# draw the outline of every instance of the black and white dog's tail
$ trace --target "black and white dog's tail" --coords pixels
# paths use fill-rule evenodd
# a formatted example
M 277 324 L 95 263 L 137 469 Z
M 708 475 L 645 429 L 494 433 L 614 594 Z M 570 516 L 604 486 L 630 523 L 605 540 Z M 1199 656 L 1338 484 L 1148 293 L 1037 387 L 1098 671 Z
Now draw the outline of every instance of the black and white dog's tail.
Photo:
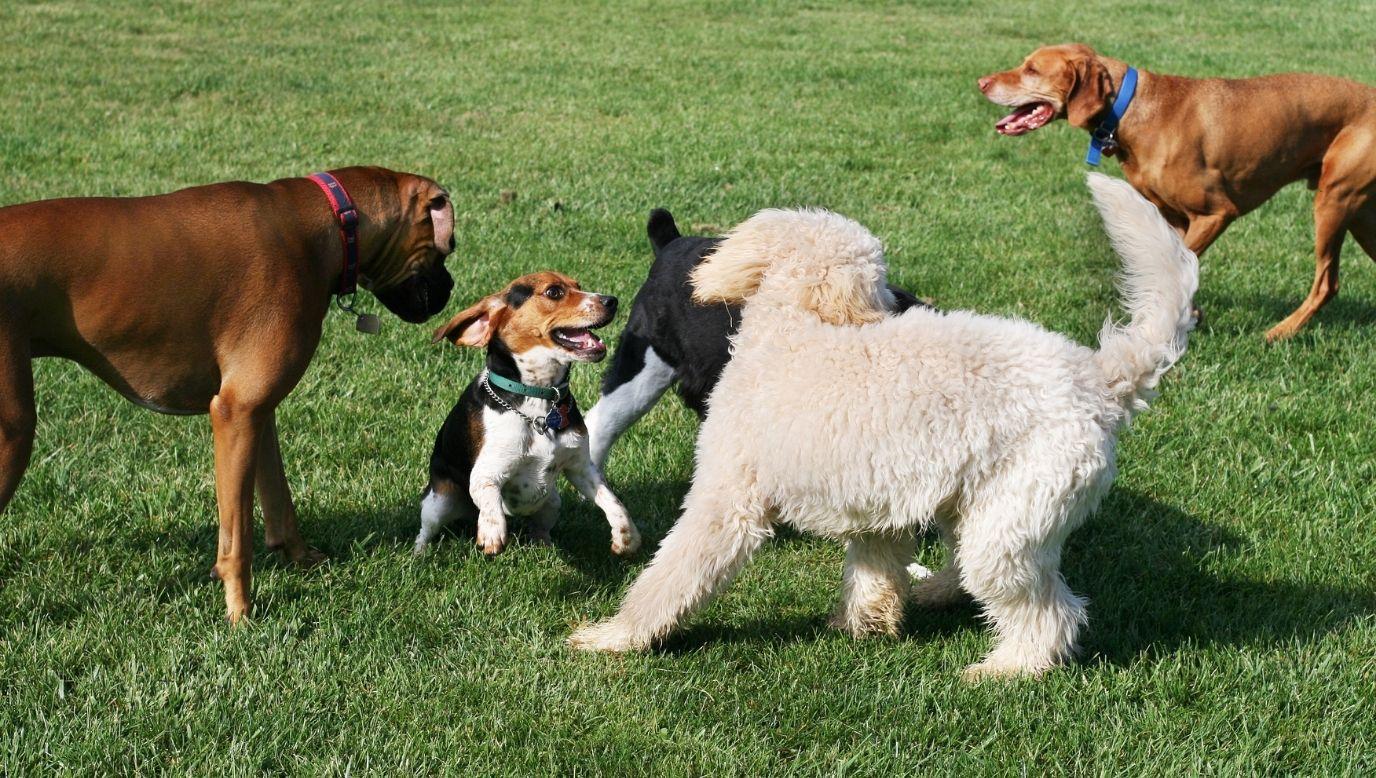
M 647 233 L 653 247 L 656 252 L 660 250 L 681 236 L 672 214 L 667 210 L 662 208 L 652 210 L 647 223 Z

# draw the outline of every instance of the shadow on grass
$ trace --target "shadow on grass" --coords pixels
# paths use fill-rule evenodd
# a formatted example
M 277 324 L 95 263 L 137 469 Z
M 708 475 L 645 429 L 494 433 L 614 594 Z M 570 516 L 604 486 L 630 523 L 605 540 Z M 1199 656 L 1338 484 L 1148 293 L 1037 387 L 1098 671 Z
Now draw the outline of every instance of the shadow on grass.
M 1243 541 L 1231 531 L 1202 522 L 1187 513 L 1133 490 L 1114 489 L 1090 523 L 1070 537 L 1062 570 L 1073 591 L 1090 597 L 1090 625 L 1081 638 L 1085 660 L 1125 665 L 1147 654 L 1165 653 L 1183 645 L 1273 645 L 1330 631 L 1376 611 L 1376 593 L 1359 588 L 1281 580 L 1258 580 L 1214 572 L 1242 551 Z M 591 504 L 568 499 L 555 536 L 555 553 L 574 570 L 549 596 L 583 602 L 590 596 L 618 597 L 671 526 L 688 484 L 676 481 L 628 484 L 618 492 L 640 524 L 646 543 L 635 560 L 623 560 L 610 554 L 608 531 L 600 511 Z M 331 564 L 347 566 L 355 557 L 390 548 L 407 555 L 416 526 L 415 506 L 400 505 L 369 512 L 330 511 L 311 517 L 308 505 L 305 532 L 308 542 L 330 555 Z M 152 582 L 153 595 L 163 601 L 185 597 L 187 591 L 214 584 L 207 577 L 216 542 L 216 530 L 208 521 L 206 527 L 166 531 L 149 527 L 121 531 L 104 540 L 115 542 L 120 557 L 150 553 L 153 546 L 174 557 L 171 574 Z M 793 642 L 814 640 L 826 632 L 826 612 L 768 618 L 746 626 L 723 626 L 692 620 L 663 649 L 675 654 L 719 642 Z M 909 607 L 903 639 L 928 641 L 969 629 L 986 630 L 974 606 L 935 611 Z M 63 624 L 89 605 L 90 597 L 79 596 L 52 603 L 43 619 Z M 280 555 L 263 552 L 260 539 L 254 567 L 259 571 L 288 564 Z M 278 584 L 278 602 L 311 595 L 304 578 L 300 586 Z M 446 542 L 472 543 L 473 527 L 459 526 Z M 4 562 L 11 575 L 25 563 L 12 557 Z M 779 542 L 789 543 L 798 534 L 780 527 Z M 271 613 L 260 609 L 257 618 L 271 618 Z M 81 547 L 56 552 L 82 554 Z
M 1260 328 L 1259 335 L 1281 321 L 1300 305 L 1308 291 L 1306 284 L 1298 279 L 1293 295 L 1238 294 L 1227 291 L 1201 293 L 1199 303 L 1204 310 L 1207 324 L 1210 311 L 1235 310 L 1244 312 L 1238 320 L 1241 329 L 1247 332 Z M 1356 329 L 1376 326 L 1376 305 L 1369 301 L 1376 300 L 1376 294 L 1355 293 L 1337 297 L 1324 306 L 1309 324 L 1319 324 L 1328 329 Z M 1298 337 L 1303 337 L 1303 330 Z
M 1146 653 L 1165 653 L 1184 645 L 1274 645 L 1327 632 L 1376 611 L 1376 594 L 1355 586 L 1350 588 L 1291 581 L 1265 581 L 1213 573 L 1210 568 L 1242 552 L 1243 541 L 1231 531 L 1207 524 L 1178 509 L 1131 490 L 1115 489 L 1089 524 L 1071 536 L 1062 570 L 1073 591 L 1090 597 L 1090 627 L 1082 633 L 1083 658 L 1090 663 L 1128 664 Z M 825 611 L 812 615 L 763 619 L 745 626 L 727 626 L 692 620 L 660 649 L 676 655 L 716 643 L 813 641 L 828 632 Z M 902 639 L 929 641 L 970 629 L 987 630 L 974 604 L 939 611 L 908 607 Z M 797 535 L 786 530 L 780 533 L 782 543 Z

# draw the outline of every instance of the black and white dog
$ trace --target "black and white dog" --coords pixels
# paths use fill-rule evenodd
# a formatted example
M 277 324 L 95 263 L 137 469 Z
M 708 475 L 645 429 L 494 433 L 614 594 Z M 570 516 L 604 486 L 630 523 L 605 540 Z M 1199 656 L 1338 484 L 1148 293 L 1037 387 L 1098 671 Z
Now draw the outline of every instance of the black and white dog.
M 706 415 L 706 400 L 729 359 L 729 338 L 740 324 L 740 308 L 725 305 L 703 306 L 692 302 L 688 275 L 723 239 L 681 235 L 669 210 L 657 209 L 651 213 L 646 227 L 655 258 L 646 281 L 636 296 L 610 368 L 604 374 L 599 402 L 586 414 L 591 459 L 601 470 L 611 447 L 624 432 L 650 410 L 669 387 L 674 385 L 683 402 L 702 419 Z M 924 303 L 906 291 L 890 286 L 895 299 L 895 314 Z

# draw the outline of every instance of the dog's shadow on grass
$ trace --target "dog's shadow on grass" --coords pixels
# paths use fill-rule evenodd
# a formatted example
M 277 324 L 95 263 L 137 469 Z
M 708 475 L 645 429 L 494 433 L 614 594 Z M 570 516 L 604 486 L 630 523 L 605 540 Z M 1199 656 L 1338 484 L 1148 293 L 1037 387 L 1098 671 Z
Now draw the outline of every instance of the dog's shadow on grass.
M 1129 664 L 1145 654 L 1165 654 L 1184 645 L 1274 645 L 1327 632 L 1376 612 L 1376 595 L 1359 586 L 1343 587 L 1292 580 L 1263 580 L 1225 572 L 1229 559 L 1244 552 L 1245 541 L 1231 530 L 1208 524 L 1179 509 L 1130 489 L 1114 488 L 1094 517 L 1069 539 L 1062 570 L 1073 591 L 1089 597 L 1090 626 L 1082 632 L 1082 657 L 1089 663 Z M 811 614 L 791 614 L 743 625 L 717 625 L 691 620 L 660 649 L 668 654 L 682 653 L 719 642 L 798 642 L 818 639 L 829 631 L 826 611 Z M 988 631 L 975 604 L 934 610 L 908 606 L 902 639 L 927 641 L 969 630 Z M 635 571 L 611 558 L 601 547 L 564 556 L 596 583 L 570 584 L 584 597 L 590 588 L 619 592 Z M 629 506 L 643 500 L 680 502 L 687 484 L 648 484 L 622 490 Z M 777 542 L 790 542 L 799 535 L 781 527 Z M 652 526 L 649 534 L 658 541 L 670 525 Z M 929 536 L 921 541 L 931 549 L 937 541 Z
M 1205 316 L 1205 324 L 1209 324 L 1209 311 L 1238 310 L 1238 328 L 1240 332 L 1260 334 L 1281 321 L 1297 308 L 1304 299 L 1307 290 L 1297 286 L 1292 296 L 1260 294 L 1238 294 L 1225 291 L 1203 293 L 1197 298 Z M 1327 329 L 1365 329 L 1376 325 L 1376 307 L 1361 298 L 1339 296 L 1328 303 L 1316 314 L 1310 325 L 1318 324 Z
M 1345 587 L 1291 580 L 1268 580 L 1215 570 L 1229 568 L 1229 558 L 1242 554 L 1245 541 L 1232 531 L 1202 522 L 1181 510 L 1131 490 L 1115 489 L 1089 524 L 1071 537 L 1063 571 L 1073 590 L 1090 596 L 1090 625 L 1082 641 L 1085 659 L 1125 665 L 1146 653 L 1164 653 L 1183 645 L 1274 645 L 1331 631 L 1376 611 L 1376 594 L 1360 586 Z

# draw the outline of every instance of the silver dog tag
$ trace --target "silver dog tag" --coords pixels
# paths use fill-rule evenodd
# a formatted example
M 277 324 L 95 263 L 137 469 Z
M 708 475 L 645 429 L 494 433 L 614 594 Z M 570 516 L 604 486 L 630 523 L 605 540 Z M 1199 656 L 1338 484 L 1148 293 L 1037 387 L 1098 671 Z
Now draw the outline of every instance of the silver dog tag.
M 371 314 L 361 314 L 357 316 L 356 327 L 357 331 L 367 334 L 378 334 L 380 331 L 380 320 L 378 316 Z

